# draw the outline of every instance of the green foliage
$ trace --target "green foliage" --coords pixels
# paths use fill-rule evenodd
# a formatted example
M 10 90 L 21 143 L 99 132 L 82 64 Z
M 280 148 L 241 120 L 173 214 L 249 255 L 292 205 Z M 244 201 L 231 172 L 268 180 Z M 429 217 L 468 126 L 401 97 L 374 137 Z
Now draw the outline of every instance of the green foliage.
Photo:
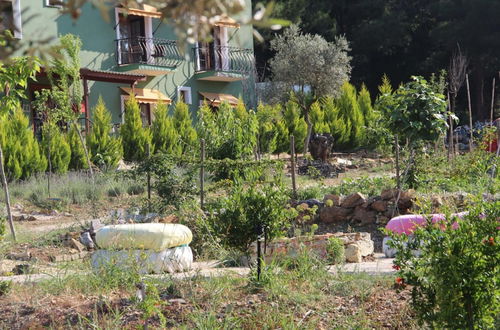
M 239 182 L 236 182 L 231 191 L 226 197 L 221 198 L 209 206 L 210 216 L 208 220 L 212 228 L 213 232 L 217 234 L 224 246 L 233 248 L 246 252 L 252 242 L 256 241 L 258 235 L 256 228 L 260 225 L 264 226 L 267 238 L 271 240 L 284 234 L 289 226 L 294 213 L 292 209 L 286 209 L 288 197 L 283 187 L 279 184 L 275 185 L 270 184 L 262 185 L 252 184 L 245 186 Z
M 296 150 L 302 150 L 304 146 L 304 142 L 306 137 L 307 131 L 307 124 L 304 119 L 304 118 L 300 116 L 300 111 L 299 107 L 297 103 L 289 99 L 285 105 L 284 115 L 284 119 L 287 125 L 289 134 L 294 136 L 295 140 L 295 146 Z
M 12 286 L 12 281 L 2 281 L 4 280 L 0 281 L 0 297 L 3 296 L 7 295 L 11 290 Z
M 69 167 L 70 169 L 75 170 L 87 169 L 88 165 L 86 157 L 84 148 L 81 141 L 77 131 L 78 128 L 73 125 L 72 124 L 67 137 L 70 146 L 71 154 L 70 162 Z
M 20 106 L 20 100 L 26 98 L 25 91 L 28 85 L 28 80 L 35 78 L 36 74 L 40 69 L 40 61 L 37 57 L 31 56 L 26 56 L 22 57 L 10 57 L 8 63 L 0 62 L 0 85 L 2 90 L 5 94 L 0 99 L 0 115 L 5 114 L 16 109 Z
M 257 120 L 255 112 L 246 110 L 245 106 L 241 102 L 237 107 L 236 111 L 226 103 L 222 103 L 215 113 L 209 106 L 205 104 L 198 110 L 199 116 L 197 129 L 199 137 L 205 140 L 206 157 L 216 159 L 248 159 L 253 155 L 257 140 Z
M 93 124 L 87 137 L 87 142 L 91 156 L 91 161 L 102 169 L 112 169 L 116 167 L 123 153 L 121 138 L 112 137 L 110 134 L 111 122 L 111 115 L 104 103 L 104 102 L 100 96 L 96 107 L 92 110 L 93 116 Z
M 340 97 L 336 100 L 336 104 L 339 110 L 339 118 L 347 127 L 345 130 L 347 134 L 339 137 L 338 141 L 341 147 L 345 149 L 351 149 L 360 145 L 363 141 L 365 136 L 364 127 L 365 123 L 362 112 L 358 103 L 356 90 L 354 86 L 347 82 L 342 85 Z
M 171 116 L 169 116 L 169 109 L 165 103 L 159 103 L 156 108 L 154 114 L 154 120 L 152 124 L 152 140 L 154 147 L 156 153 L 161 152 L 176 155 L 180 155 L 182 150 L 181 149 L 181 144 L 179 144 L 179 137 L 175 128 L 173 120 Z
M 192 124 L 192 120 L 189 111 L 188 107 L 185 103 L 181 102 L 177 102 L 174 109 L 173 120 L 174 126 L 178 135 L 180 139 L 180 144 L 181 154 L 186 154 L 197 150 L 197 134 Z
M 314 102 L 311 107 L 310 110 L 310 119 L 313 126 L 313 132 L 316 133 L 321 134 L 326 133 L 330 133 L 330 128 L 327 122 L 326 123 L 325 113 L 321 106 L 320 106 L 319 102 Z
M 412 285 L 412 305 L 420 320 L 427 323 L 432 327 L 456 329 L 479 329 L 495 327 L 495 320 L 500 312 L 500 297 L 498 289 L 500 284 L 500 230 L 498 230 L 498 220 L 500 216 L 500 202 L 482 202 L 472 208 L 464 219 L 452 218 L 448 215 L 446 220 L 438 224 L 430 224 L 417 230 L 411 239 L 404 235 L 392 235 L 393 245 L 398 251 L 394 264 L 400 268 L 397 281 L 400 286 Z M 412 251 L 416 249 L 421 251 L 420 257 L 416 257 Z
M 141 160 L 146 156 L 147 150 L 147 145 L 149 144 L 151 148 L 150 152 L 154 152 L 151 143 L 151 134 L 149 128 L 144 128 L 142 125 L 142 121 L 140 115 L 140 109 L 138 104 L 133 95 L 130 95 L 129 99 L 125 103 L 124 123 L 121 128 L 120 132 L 122 139 L 124 156 L 124 160 L 131 161 L 137 161 Z
M 399 135 L 401 139 L 407 138 L 413 144 L 419 141 L 435 141 L 442 134 L 446 132 L 447 124 L 446 102 L 443 95 L 435 92 L 423 77 L 412 77 L 412 81 L 400 86 L 394 95 L 394 103 L 389 105 L 389 127 L 394 133 Z
M 12 180 L 25 179 L 38 172 L 44 171 L 47 165 L 47 161 L 41 150 L 39 145 L 33 134 L 33 130 L 30 127 L 28 119 L 19 107 L 13 112 L 0 118 L 0 145 L 4 151 L 5 163 L 5 169 L 7 177 Z
M 4 237 L 6 231 L 6 227 L 5 225 L 6 219 L 4 217 L 0 217 L 0 241 L 2 241 Z
M 327 243 L 326 249 L 328 256 L 328 261 L 332 264 L 341 264 L 345 262 L 345 249 L 343 241 L 337 237 L 329 237 Z
M 335 146 L 341 145 L 346 143 L 350 139 L 351 121 L 346 121 L 340 116 L 340 112 L 339 108 L 336 104 L 335 99 L 331 97 L 327 97 L 322 99 L 322 107 L 324 111 L 325 121 L 329 126 L 329 130 L 335 140 Z
M 44 153 L 49 159 L 50 163 L 49 163 L 52 172 L 62 174 L 67 172 L 71 158 L 71 151 L 70 146 L 65 135 L 61 131 L 58 126 L 52 123 L 46 122 L 42 129 L 42 144 Z M 50 149 L 50 158 L 49 155 L 49 147 Z
M 274 152 L 278 154 L 285 152 L 290 152 L 290 144 L 289 133 L 287 125 L 283 117 L 281 115 L 276 121 L 274 125 L 274 128 L 276 132 L 276 148 Z
M 262 154 L 266 154 L 275 152 L 277 146 L 278 140 L 277 142 L 278 136 L 277 132 L 275 129 L 275 123 L 279 120 L 280 116 L 281 109 L 280 105 L 269 105 L 259 104 L 256 113 L 258 121 L 259 129 L 258 133 L 259 139 L 259 152 Z

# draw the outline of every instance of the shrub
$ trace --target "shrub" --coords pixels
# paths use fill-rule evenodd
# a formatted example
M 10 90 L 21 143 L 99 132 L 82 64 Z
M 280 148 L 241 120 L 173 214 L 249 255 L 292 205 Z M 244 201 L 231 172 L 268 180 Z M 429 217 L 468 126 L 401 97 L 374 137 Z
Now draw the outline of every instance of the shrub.
M 169 116 L 169 111 L 167 105 L 163 103 L 159 103 L 156 108 L 154 114 L 154 120 L 152 126 L 152 140 L 154 147 L 156 153 L 161 152 L 176 155 L 180 155 L 182 150 L 181 149 L 181 144 L 179 144 L 179 137 L 175 128 L 173 120 L 171 116 Z
M 6 228 L 5 223 L 6 219 L 4 217 L 0 217 L 0 241 L 3 240 L 5 234 Z
M 12 287 L 12 281 L 2 281 L 4 280 L 0 281 L 0 296 L 2 296 L 7 295 L 10 291 Z
M 329 237 L 328 240 L 326 249 L 327 251 L 327 259 L 329 263 L 334 264 L 339 264 L 344 263 L 345 259 L 345 249 L 344 244 L 342 240 L 336 237 Z
M 293 135 L 295 140 L 295 146 L 296 150 L 302 150 L 304 146 L 304 142 L 307 134 L 307 124 L 303 117 L 300 116 L 300 111 L 299 107 L 297 103 L 291 100 L 286 103 L 284 113 L 284 119 L 286 123 L 288 129 L 289 135 Z
M 108 197 L 120 197 L 123 193 L 122 188 L 118 186 L 114 186 L 114 187 L 108 189 L 107 193 Z
M 289 133 L 288 128 L 284 119 L 280 116 L 275 123 L 274 128 L 276 132 L 276 148 L 274 152 L 274 153 L 279 154 L 285 152 L 290 152 L 290 144 Z
M 68 134 L 68 142 L 70 146 L 71 154 L 69 168 L 75 170 L 87 169 L 88 165 L 86 157 L 84 148 L 82 144 L 75 125 L 72 125 Z
M 137 184 L 132 184 L 134 185 L 130 185 L 127 189 L 127 194 L 132 195 L 139 195 L 144 193 L 145 191 L 145 189 L 143 185 Z
M 259 186 L 255 184 L 251 184 L 246 188 L 240 183 L 236 183 L 228 196 L 220 199 L 207 207 L 211 212 L 209 221 L 214 233 L 216 233 L 224 246 L 237 249 L 243 252 L 247 252 L 251 243 L 256 241 L 258 234 L 258 226 L 265 228 L 265 232 L 268 240 L 271 240 L 284 234 L 288 228 L 293 217 L 297 213 L 292 209 L 287 208 L 288 197 L 283 187 L 269 184 Z
M 125 104 L 124 123 L 120 131 L 122 139 L 123 145 L 124 159 L 128 161 L 138 161 L 142 159 L 146 156 L 147 147 L 148 143 L 151 147 L 151 135 L 149 129 L 142 126 L 142 122 L 140 114 L 140 109 L 138 104 L 133 95 L 131 95 Z
M 8 116 L 0 117 L 0 141 L 4 154 L 5 171 L 9 179 L 15 180 L 28 178 L 35 173 L 44 171 L 47 165 L 47 161 L 43 154 L 39 145 L 33 134 L 33 130 L 30 127 L 28 118 L 24 114 L 22 110 L 19 108 Z
M 111 115 L 106 106 L 101 96 L 100 96 L 97 104 L 93 111 L 93 124 L 87 137 L 87 144 L 88 144 L 92 162 L 103 169 L 112 169 L 116 167 L 123 154 L 122 142 L 121 138 L 112 137 L 110 134 L 111 122 Z
M 397 286 L 411 285 L 413 307 L 422 323 L 426 321 L 431 327 L 457 329 L 493 328 L 500 311 L 500 297 L 498 289 L 500 284 L 500 231 L 497 226 L 500 215 L 500 201 L 491 203 L 482 202 L 473 207 L 464 219 L 450 219 L 437 224 L 430 224 L 415 231 L 411 240 L 406 236 L 392 234 L 393 245 L 398 251 L 394 264 L 398 271 Z M 415 256 L 413 251 L 420 248 L 420 257 Z
M 313 132 L 320 134 L 326 133 L 330 133 L 330 128 L 326 121 L 325 120 L 325 113 L 318 102 L 316 102 L 311 105 L 310 114 L 311 122 L 313 126 Z
M 340 97 L 336 100 L 336 104 L 339 110 L 339 117 L 347 126 L 346 132 L 350 133 L 343 138 L 349 137 L 348 140 L 338 139 L 344 149 L 351 149 L 359 145 L 364 140 L 364 126 L 365 124 L 362 111 L 359 106 L 355 87 L 346 81 L 342 87 Z
M 46 122 L 42 129 L 42 144 L 44 152 L 48 157 L 49 153 L 49 144 L 50 146 L 50 163 L 52 172 L 62 174 L 67 172 L 68 168 L 71 158 L 71 151 L 69 143 L 68 144 L 67 139 L 56 124 Z
M 195 148 L 197 140 L 197 135 L 196 131 L 193 127 L 188 107 L 185 103 L 181 102 L 176 102 L 173 117 L 173 123 L 180 140 L 180 144 L 181 154 L 185 154 L 192 151 L 196 150 Z
M 277 147 L 277 133 L 275 129 L 275 123 L 280 115 L 280 106 L 278 105 L 274 106 L 270 105 L 259 104 L 257 108 L 256 116 L 257 115 L 259 129 L 258 130 L 259 152 L 263 154 L 273 153 Z

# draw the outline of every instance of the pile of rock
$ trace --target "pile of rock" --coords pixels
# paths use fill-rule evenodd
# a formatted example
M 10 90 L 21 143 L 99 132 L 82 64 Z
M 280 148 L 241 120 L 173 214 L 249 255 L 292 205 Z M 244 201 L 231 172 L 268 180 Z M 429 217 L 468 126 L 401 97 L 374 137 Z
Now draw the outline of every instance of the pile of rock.
M 322 223 L 341 223 L 354 221 L 363 225 L 375 223 L 378 224 L 384 224 L 392 217 L 399 214 L 406 214 L 413 205 L 415 197 L 415 191 L 411 190 L 405 191 L 399 191 L 395 189 L 387 189 L 382 192 L 380 196 L 376 196 L 368 198 L 358 192 L 347 196 L 343 198 L 337 195 L 326 195 L 324 198 L 324 206 L 319 211 L 319 218 Z
M 329 237 L 336 237 L 344 242 L 346 262 L 362 262 L 363 258 L 373 254 L 374 250 L 374 243 L 371 239 L 371 234 L 366 232 L 348 233 L 337 232 L 339 233 L 329 233 L 321 235 L 305 236 L 278 239 L 267 243 L 265 247 L 262 245 L 263 257 L 266 262 L 272 261 L 275 257 L 284 255 L 293 256 L 298 254 L 301 248 L 308 248 L 321 258 L 327 259 L 328 255 L 327 247 Z M 257 248 L 256 242 L 251 245 L 251 253 L 254 260 L 256 258 Z

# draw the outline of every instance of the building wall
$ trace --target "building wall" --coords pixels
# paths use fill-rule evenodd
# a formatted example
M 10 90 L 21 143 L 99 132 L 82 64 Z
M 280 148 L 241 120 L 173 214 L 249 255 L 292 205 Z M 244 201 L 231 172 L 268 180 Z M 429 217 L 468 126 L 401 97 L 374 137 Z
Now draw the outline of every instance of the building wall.
M 57 43 L 57 37 L 66 34 L 71 33 L 79 36 L 82 41 L 81 60 L 82 67 L 96 70 L 117 71 L 116 53 L 115 8 L 108 9 L 109 20 L 105 20 L 98 9 L 93 7 L 89 3 L 83 6 L 81 16 L 75 21 L 68 15 L 61 15 L 58 8 L 45 6 L 45 0 L 21 0 L 23 45 L 47 39 L 48 44 Z M 192 96 L 192 102 L 190 109 L 194 118 L 201 98 L 198 91 L 230 94 L 239 97 L 254 95 L 253 83 L 199 81 L 194 74 L 193 52 L 192 45 L 187 45 L 184 54 L 184 59 L 174 72 L 156 77 L 148 77 L 147 81 L 138 83 L 137 88 L 144 88 L 157 89 L 169 97 L 174 103 L 177 99 L 177 86 L 191 86 Z M 114 123 L 121 123 L 120 98 L 120 86 L 128 86 L 110 83 L 89 81 L 89 104 L 92 108 L 101 94 L 112 113 Z M 251 25 L 246 25 L 239 28 L 228 28 L 230 46 L 253 49 L 253 34 Z M 172 27 L 158 19 L 152 18 L 152 29 L 156 31 L 152 37 L 176 40 L 176 36 Z M 251 18 L 251 0 L 246 0 L 247 4 L 246 10 L 242 15 Z M 245 101 L 250 102 L 251 98 L 246 97 Z M 40 47 L 47 47 L 43 43 Z

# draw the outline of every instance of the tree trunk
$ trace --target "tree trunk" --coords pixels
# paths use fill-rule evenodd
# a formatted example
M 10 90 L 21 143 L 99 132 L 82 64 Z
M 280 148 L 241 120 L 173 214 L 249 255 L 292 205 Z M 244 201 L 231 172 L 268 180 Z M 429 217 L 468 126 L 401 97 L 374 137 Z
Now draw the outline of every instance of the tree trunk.
M 303 156 L 305 157 L 308 151 L 308 148 L 310 140 L 312 133 L 312 124 L 310 120 L 309 111 L 306 111 L 305 115 L 305 119 L 308 126 L 307 131 L 306 138 L 304 143 Z
M 10 198 L 7 181 L 4 168 L 4 164 L 3 151 L 1 145 L 0 146 L 0 174 L 2 182 L 4 193 L 5 195 L 6 205 L 8 220 L 12 236 L 14 241 L 16 241 L 17 240 L 11 211 Z
M 80 141 L 82 145 L 86 156 L 87 164 L 89 168 L 89 172 L 91 177 L 92 183 L 95 184 L 94 177 L 94 175 L 88 151 L 86 144 L 84 141 L 83 137 L 78 127 L 76 122 L 74 122 L 74 126 L 79 136 Z

